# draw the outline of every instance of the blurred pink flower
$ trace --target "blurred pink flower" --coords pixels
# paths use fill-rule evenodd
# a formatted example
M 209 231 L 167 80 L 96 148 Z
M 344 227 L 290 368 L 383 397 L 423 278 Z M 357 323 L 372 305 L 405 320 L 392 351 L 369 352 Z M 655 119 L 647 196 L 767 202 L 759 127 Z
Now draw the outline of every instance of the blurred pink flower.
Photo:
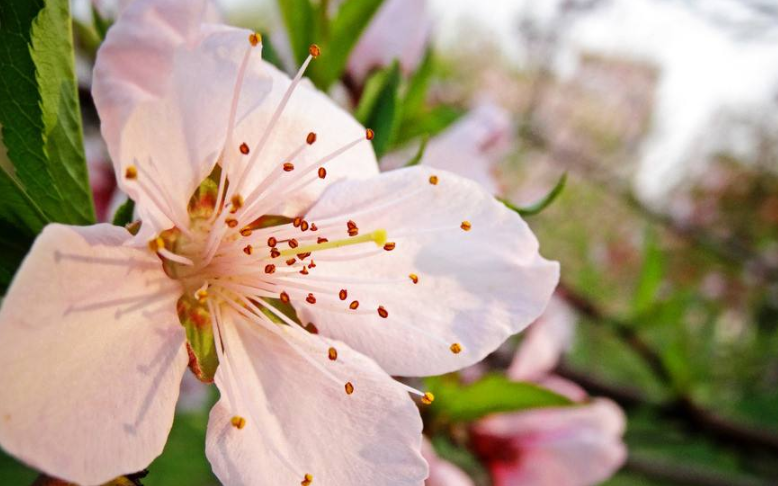
M 473 481 L 463 471 L 453 464 L 438 457 L 430 442 L 425 437 L 422 444 L 422 454 L 429 466 L 429 475 L 425 482 L 425 486 L 474 486 Z
M 484 101 L 479 104 L 466 115 L 440 134 L 430 139 L 420 163 L 425 166 L 446 170 L 478 182 L 490 193 L 499 195 L 502 191 L 496 175 L 496 167 L 499 161 L 508 154 L 514 141 L 512 121 L 508 112 L 496 104 Z M 397 169 L 411 159 L 415 151 L 411 149 L 388 154 L 381 159 L 381 170 Z
M 348 63 L 348 73 L 359 82 L 363 82 L 373 69 L 387 67 L 397 58 L 404 73 L 408 74 L 414 71 L 421 61 L 425 53 L 431 29 L 431 20 L 428 10 L 427 0 L 385 0 L 364 32 L 351 54 Z
M 92 191 L 96 214 L 98 222 L 105 222 L 110 220 L 112 215 L 110 211 L 113 200 L 117 190 L 117 184 L 113 167 L 105 149 L 105 145 L 99 135 L 96 134 L 92 135 L 85 135 L 84 142 L 90 186 Z
M 626 448 L 621 439 L 627 422 L 622 410 L 610 400 L 597 398 L 590 400 L 585 391 L 575 384 L 551 373 L 556 366 L 560 357 L 571 345 L 576 315 L 559 299 L 554 297 L 541 318 L 532 324 L 508 371 L 510 378 L 519 381 L 532 381 L 580 403 L 576 406 L 539 409 L 516 413 L 491 416 L 474 425 L 473 443 L 476 450 L 487 462 L 496 486 L 587 486 L 596 484 L 610 477 L 623 463 L 626 457 Z

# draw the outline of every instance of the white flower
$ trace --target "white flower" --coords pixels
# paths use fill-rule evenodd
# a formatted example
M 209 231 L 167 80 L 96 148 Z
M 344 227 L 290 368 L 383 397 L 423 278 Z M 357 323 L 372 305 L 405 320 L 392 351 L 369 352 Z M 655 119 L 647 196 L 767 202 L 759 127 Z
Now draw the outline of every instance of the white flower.
M 260 59 L 261 39 L 247 31 L 203 21 L 209 9 L 204 1 L 136 0 L 120 16 L 99 52 L 94 75 L 94 96 L 121 188 L 135 200 L 142 225 L 137 236 L 107 224 L 88 227 L 48 226 L 37 240 L 13 282 L 0 313 L 0 443 L 8 452 L 46 473 L 87 486 L 146 467 L 161 452 L 172 423 L 180 382 L 187 365 L 203 381 L 214 380 L 222 395 L 208 422 L 207 454 L 219 479 L 227 485 L 420 485 L 428 472 L 420 451 L 422 421 L 408 392 L 425 396 L 389 376 L 441 374 L 475 363 L 541 314 L 558 279 L 558 265 L 540 257 L 536 240 L 524 222 L 472 182 L 448 173 L 418 168 L 378 175 L 368 131 L 301 79 L 310 57 L 293 81 Z

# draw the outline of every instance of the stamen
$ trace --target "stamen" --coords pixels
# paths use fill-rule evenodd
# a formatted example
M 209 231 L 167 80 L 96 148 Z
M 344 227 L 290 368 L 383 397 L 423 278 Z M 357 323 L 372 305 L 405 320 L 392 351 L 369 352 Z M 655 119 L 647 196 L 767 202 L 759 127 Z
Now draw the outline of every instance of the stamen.
M 320 167 L 318 170 L 318 177 L 321 179 L 325 179 L 327 174 L 327 172 L 325 168 L 324 167 Z
M 347 297 L 348 294 L 346 289 L 341 289 L 339 292 L 339 296 L 340 300 L 344 301 L 348 298 Z
M 293 249 L 289 249 L 281 251 L 282 256 L 294 255 L 300 253 L 311 253 L 316 251 L 320 251 L 339 248 L 373 241 L 377 246 L 382 247 L 386 242 L 387 234 L 386 230 L 380 229 L 367 234 L 351 238 L 332 241 L 326 241 L 319 243 L 304 246 L 297 248 L 297 243 L 294 239 L 289 241 L 289 246 Z M 292 241 L 296 244 L 292 247 Z
M 244 202 L 243 198 L 240 194 L 236 194 L 232 196 L 231 200 L 231 204 L 230 213 L 234 214 L 243 206 Z
M 384 245 L 383 249 L 387 251 L 391 251 L 395 249 L 396 245 L 396 243 L 394 242 L 388 242 Z
M 125 178 L 129 180 L 133 180 L 137 179 L 138 173 L 137 167 L 133 165 L 130 165 L 126 168 L 125 173 Z
M 243 252 L 247 255 L 252 255 L 253 251 L 253 249 L 252 245 L 248 245 L 243 248 Z
M 256 32 L 255 32 L 249 35 L 249 41 L 252 47 L 256 47 L 258 44 L 262 42 L 262 39 L 260 34 Z
M 355 300 L 350 303 L 349 307 L 351 310 L 355 310 L 358 309 L 359 305 L 359 301 Z
M 450 350 L 453 354 L 457 354 L 461 353 L 462 349 L 462 347 L 460 343 L 454 343 L 450 346 Z
M 248 145 L 244 142 L 239 147 L 240 152 L 244 155 L 248 155 L 250 153 L 250 149 Z
M 235 228 L 238 224 L 238 222 L 236 219 L 232 218 L 227 218 L 225 221 L 226 225 L 231 228 Z
M 388 312 L 383 306 L 379 306 L 377 310 L 378 315 L 383 318 L 388 318 Z
M 240 416 L 236 416 L 232 417 L 231 422 L 232 426 L 239 430 L 243 429 L 245 427 L 246 423 L 246 419 Z
M 430 392 L 425 392 L 421 399 L 421 402 L 426 405 L 431 405 L 435 399 L 434 395 Z
M 252 235 L 253 231 L 250 227 L 245 227 L 240 230 L 240 234 L 245 237 L 248 237 Z
M 409 274 L 409 277 L 414 284 L 418 284 L 419 280 L 419 277 L 415 274 L 411 273 L 413 274 Z
M 366 131 L 366 139 L 370 141 L 374 139 L 375 134 L 373 130 L 369 128 L 367 128 Z
M 462 230 L 466 231 L 470 231 L 472 227 L 471 223 L 468 221 L 466 220 L 462 222 L 460 226 Z
M 195 296 L 200 303 L 205 303 L 208 297 L 208 293 L 207 288 L 200 288 L 195 294 Z M 206 284 L 203 286 L 205 287 L 208 285 Z
M 347 382 L 345 385 L 345 390 L 347 394 L 348 395 L 349 395 L 353 394 L 354 390 L 354 386 L 351 382 Z
M 306 302 L 307 302 L 310 304 L 314 304 L 316 303 L 316 299 L 314 295 L 311 293 L 310 292 L 306 298 Z
M 290 301 L 290 298 L 287 292 L 283 291 L 280 294 L 280 299 L 283 303 L 287 303 L 287 305 Z
M 290 162 L 285 162 L 282 167 L 285 172 L 290 172 L 294 170 L 294 164 Z
M 265 273 L 267 274 L 271 274 L 275 273 L 276 268 L 274 264 L 269 264 L 265 266 Z
M 330 347 L 328 351 L 328 358 L 332 361 L 336 361 L 338 356 L 338 352 L 337 351 L 334 347 Z
M 313 476 L 310 474 L 305 474 L 303 480 L 302 482 L 301 480 L 301 486 L 311 486 L 311 485 L 313 481 Z
M 437 185 L 439 181 L 438 177 L 435 175 L 431 175 L 429 178 L 429 183 L 433 185 Z
M 321 53 L 321 50 L 319 46 L 315 44 L 311 44 L 309 47 L 309 55 L 313 57 L 315 59 L 319 57 Z
M 315 132 L 309 132 L 309 133 L 306 138 L 306 143 L 309 145 L 311 145 L 315 143 L 317 139 L 317 136 Z
M 267 241 L 267 246 L 272 248 L 277 246 L 277 238 L 270 236 Z

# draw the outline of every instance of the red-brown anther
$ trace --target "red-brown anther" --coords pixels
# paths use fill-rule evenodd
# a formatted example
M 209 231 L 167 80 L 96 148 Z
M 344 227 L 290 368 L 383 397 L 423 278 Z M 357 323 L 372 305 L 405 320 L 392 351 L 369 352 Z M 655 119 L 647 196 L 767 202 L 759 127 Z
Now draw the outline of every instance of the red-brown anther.
M 293 226 L 296 228 L 301 226 L 302 222 L 303 221 L 301 217 L 298 216 L 293 219 Z
M 280 294 L 280 300 L 284 303 L 288 303 L 290 302 L 290 298 L 288 294 L 284 291 L 283 290 Z
M 307 266 L 303 266 L 302 271 L 301 269 L 299 273 L 303 275 L 308 275 L 309 273 L 308 268 Z
M 315 223 L 311 223 L 310 230 L 315 232 L 316 230 L 317 232 L 318 228 Z
M 317 244 L 320 244 L 328 242 L 328 239 L 323 237 L 319 237 L 318 239 L 317 237 Z
M 355 300 L 350 303 L 349 308 L 352 310 L 356 310 L 359 306 L 359 302 L 356 300 Z
M 373 140 L 375 135 L 375 133 L 372 129 L 368 128 L 366 130 L 366 139 L 369 140 Z
M 311 132 L 307 135 L 306 139 L 306 143 L 309 145 L 311 145 L 315 143 L 317 139 L 317 136 L 315 132 Z
M 267 274 L 271 274 L 275 273 L 276 268 L 274 264 L 267 264 L 265 267 L 265 273 Z
M 418 284 L 419 280 L 419 277 L 415 274 L 409 274 L 409 277 L 414 284 Z
M 341 289 L 339 292 L 339 296 L 340 300 L 344 301 L 348 298 L 347 297 L 348 294 L 346 289 Z
M 318 334 L 319 332 L 317 327 L 312 323 L 308 323 L 305 327 L 305 328 L 309 333 L 314 334 Z
M 347 223 L 347 227 L 349 230 L 353 229 L 357 229 L 357 225 L 356 224 L 353 220 L 349 220 Z
M 354 387 L 352 383 L 351 382 L 347 382 L 345 385 L 345 390 L 348 395 L 349 395 L 353 394 L 354 390 Z
M 438 177 L 435 175 L 431 175 L 429 178 L 429 183 L 433 185 L 437 185 L 439 181 Z
M 237 194 L 232 196 L 231 200 L 231 204 L 230 213 L 234 214 L 243 206 L 244 202 L 243 198 L 241 195 Z
M 125 178 L 129 180 L 133 180 L 137 179 L 138 173 L 137 169 L 135 166 L 131 165 L 125 169 Z
M 279 257 L 281 253 L 280 252 L 277 248 L 271 248 L 270 254 L 271 258 L 275 258 Z
M 307 221 L 303 220 L 300 225 L 300 230 L 304 232 L 308 230 L 309 228 L 309 224 Z
M 243 252 L 247 255 L 251 255 L 253 253 L 253 249 L 252 245 L 247 245 L 247 246 L 243 248 Z
M 261 42 L 261 35 L 258 33 L 251 33 L 248 38 L 249 41 L 252 46 L 255 47 Z
M 396 243 L 394 242 L 388 242 L 382 247 L 387 251 L 391 251 L 395 249 L 396 245 Z
M 277 246 L 277 238 L 270 236 L 267 241 L 267 246 L 272 248 Z
M 465 231 L 469 231 L 472 229 L 472 225 L 469 221 L 465 220 L 466 221 L 462 221 L 461 226 L 460 224 L 461 229 Z
M 298 259 L 302 261 L 303 260 L 311 255 L 311 253 L 310 252 L 306 252 L 304 253 L 300 253 L 296 255 Z
M 300 482 L 301 486 L 311 486 L 313 482 L 313 475 L 309 474 L 306 473 L 303 478 L 304 479 Z
M 387 318 L 388 316 L 388 312 L 383 306 L 379 306 L 377 310 L 379 316 L 383 318 Z
M 283 170 L 287 172 L 290 172 L 294 170 L 294 164 L 290 162 L 287 162 L 283 164 Z
M 309 47 L 309 53 L 314 59 L 320 56 L 321 52 L 321 50 L 319 46 L 315 44 L 311 44 Z
M 297 261 L 296 260 L 295 258 L 291 258 L 289 260 L 288 258 L 285 262 L 288 266 L 295 265 L 293 264 Z
M 232 218 L 227 218 L 225 221 L 228 227 L 233 228 L 237 227 L 238 223 L 238 222 L 236 219 Z
M 288 246 L 293 249 L 298 247 L 299 245 L 298 241 L 297 240 L 293 238 L 288 241 Z
M 248 155 L 250 152 L 249 146 L 245 143 L 242 143 L 239 148 L 240 152 L 244 155 Z
M 358 235 L 359 234 L 359 230 L 356 228 L 352 229 L 349 229 L 348 234 L 349 236 L 353 237 Z
M 332 361 L 336 361 L 338 356 L 337 350 L 333 347 L 330 347 L 328 351 L 328 358 Z
M 251 235 L 253 232 L 253 230 L 249 227 L 245 227 L 240 230 L 240 234 L 245 237 L 251 236 Z
M 307 302 L 310 304 L 314 304 L 316 303 L 316 299 L 314 295 L 311 293 L 310 292 L 306 298 L 306 302 Z
M 312 260 L 311 260 L 308 266 L 310 267 L 308 268 L 315 268 L 316 266 L 315 262 Z
M 318 170 L 318 176 L 320 179 L 324 179 L 326 177 L 327 173 L 326 169 L 324 167 L 320 167 Z

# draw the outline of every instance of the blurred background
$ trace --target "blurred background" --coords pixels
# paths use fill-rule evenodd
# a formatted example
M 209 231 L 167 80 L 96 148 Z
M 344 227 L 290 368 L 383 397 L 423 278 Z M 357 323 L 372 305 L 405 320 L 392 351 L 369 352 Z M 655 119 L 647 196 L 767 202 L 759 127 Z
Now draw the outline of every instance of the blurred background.
M 610 399 L 626 411 L 628 456 L 617 473 L 603 483 L 612 486 L 651 485 L 778 485 L 778 3 L 771 0 L 409 0 L 386 0 L 383 8 L 395 16 L 377 26 L 380 9 L 364 33 L 367 46 L 357 43 L 344 73 L 335 80 L 314 71 L 311 79 L 364 122 L 385 123 L 380 110 L 403 108 L 387 126 L 373 126 L 377 133 L 390 133 L 375 146 L 386 169 L 414 160 L 471 175 L 516 207 L 528 208 L 565 184 L 558 196 L 543 211 L 525 211 L 545 257 L 562 262 L 562 276 L 556 299 L 574 333 L 553 370 L 554 375 L 576 383 L 590 395 Z M 89 96 L 91 67 L 101 30 L 121 8 L 113 2 L 73 3 L 88 159 L 99 217 L 107 220 L 123 198 L 118 195 Z M 185 381 L 183 403 L 165 452 L 152 466 L 144 485 L 216 485 L 203 451 L 207 413 L 215 391 Z M 295 47 L 317 32 L 295 29 L 286 9 L 292 0 L 222 0 L 218 5 L 228 22 L 261 31 L 265 36 L 265 58 L 293 74 L 300 62 Z M 433 426 L 436 453 L 460 467 L 479 485 L 491 484 L 488 453 L 474 446 L 465 426 Z M 0 484 L 30 484 L 37 475 L 4 456 L 0 460 Z M 521 336 L 488 359 L 484 367 L 497 372 L 507 369 Z M 321 16 L 334 16 L 340 2 L 319 0 Z M 391 86 L 403 103 L 385 103 Z

